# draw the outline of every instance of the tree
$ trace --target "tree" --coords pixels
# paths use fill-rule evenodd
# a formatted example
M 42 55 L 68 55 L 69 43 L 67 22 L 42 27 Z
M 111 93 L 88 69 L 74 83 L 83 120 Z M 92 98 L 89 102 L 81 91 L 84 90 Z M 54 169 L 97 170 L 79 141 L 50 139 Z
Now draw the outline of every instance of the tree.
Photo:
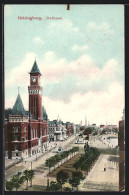
M 85 179 L 84 178 L 82 172 L 72 172 L 72 177 L 77 177 L 81 180 Z
M 58 172 L 56 176 L 57 182 L 61 184 L 61 192 L 62 190 L 62 186 L 66 181 L 67 183 L 67 181 L 69 177 L 68 173 L 63 171 L 64 170 L 62 170 Z
M 32 187 L 32 178 L 33 180 L 35 173 L 34 175 L 34 170 L 29 170 L 29 180 L 31 184 Z
M 84 131 L 84 135 L 87 135 L 92 133 L 94 129 L 93 127 L 87 127 Z
M 54 157 L 51 157 L 45 161 L 47 162 L 45 163 L 48 168 L 49 166 L 49 174 L 50 172 L 50 168 L 56 165 L 57 161 L 56 160 L 56 156 L 52 156 Z
M 6 181 L 6 190 L 12 191 L 14 187 L 13 182 L 11 181 Z
M 66 192 L 71 192 L 71 188 L 67 187 L 65 187 L 64 190 Z
M 89 167 L 89 163 L 87 161 L 82 164 L 81 165 L 81 170 L 86 171 L 88 174 Z
M 76 170 L 77 172 L 79 170 L 81 162 L 80 164 L 80 160 L 79 160 L 77 161 L 73 164 L 73 166 Z
M 18 175 L 14 175 L 14 177 L 13 175 L 11 179 L 12 185 L 16 190 L 17 191 L 20 186 L 21 182 L 20 184 L 20 179 Z
M 24 173 L 24 177 L 27 182 L 26 190 L 27 188 L 28 190 L 28 182 L 30 179 L 30 174 L 29 170 L 25 170 Z
M 72 187 L 72 191 L 73 191 L 73 187 L 77 187 L 77 191 L 78 190 L 78 186 L 80 183 L 80 179 L 77 177 L 73 177 L 69 179 L 69 182 Z
M 82 172 L 72 172 L 72 178 L 69 179 L 69 182 L 72 187 L 72 191 L 73 191 L 73 187 L 77 187 L 77 191 L 78 190 L 78 186 L 80 183 L 80 181 L 84 179 Z
M 50 184 L 51 185 L 46 187 L 46 191 L 51 192 L 56 192 L 60 190 L 61 188 L 61 184 L 53 181 L 51 181 Z
M 20 184 L 23 184 L 25 180 L 25 176 L 21 176 L 20 179 Z
M 6 189 L 10 191 L 12 191 L 15 187 L 16 191 L 17 191 L 21 184 L 23 184 L 25 180 L 25 177 L 23 176 L 20 177 L 21 173 L 19 173 L 13 176 L 12 177 L 10 181 L 6 181 Z
M 59 166 L 59 162 L 60 162 L 62 158 L 61 155 L 57 155 L 55 156 L 56 158 L 56 164 L 58 161 L 58 168 Z

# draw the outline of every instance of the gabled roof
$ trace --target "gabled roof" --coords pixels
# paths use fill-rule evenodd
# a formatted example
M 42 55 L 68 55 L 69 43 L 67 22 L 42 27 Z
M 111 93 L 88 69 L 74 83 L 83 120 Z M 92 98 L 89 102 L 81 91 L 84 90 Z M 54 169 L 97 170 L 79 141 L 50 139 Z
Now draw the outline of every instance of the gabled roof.
M 23 105 L 22 100 L 20 96 L 20 94 L 18 94 L 17 98 L 12 110 L 11 115 L 25 115 L 26 113 L 26 112 Z
M 38 67 L 36 60 L 35 61 L 32 68 L 30 73 L 28 74 L 35 73 L 39 73 L 41 76 L 41 73 Z

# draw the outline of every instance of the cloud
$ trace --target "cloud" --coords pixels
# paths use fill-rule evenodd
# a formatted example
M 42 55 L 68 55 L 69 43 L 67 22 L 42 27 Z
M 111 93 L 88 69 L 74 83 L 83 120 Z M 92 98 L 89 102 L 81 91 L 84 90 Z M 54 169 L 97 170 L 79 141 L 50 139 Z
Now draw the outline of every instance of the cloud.
M 51 62 L 52 64 L 54 60 L 55 62 L 55 57 L 56 57 L 54 52 L 52 51 L 47 51 L 44 56 L 44 61 L 48 63 Z
M 74 32 L 77 33 L 75 32 L 79 32 L 79 29 L 78 28 L 73 26 L 72 22 L 68 19 L 65 19 L 57 23 L 57 21 L 53 21 L 48 28 L 50 29 L 48 30 L 54 30 L 56 32 L 70 33 L 70 34 Z
M 39 37 L 35 37 L 34 39 L 33 37 L 33 42 L 37 44 L 44 44 L 44 41 Z
M 43 101 L 45 101 L 46 108 L 50 119 L 54 119 L 59 113 L 62 120 L 67 121 L 71 119 L 71 122 L 79 123 L 85 116 L 85 112 L 90 123 L 106 123 L 106 120 L 115 124 L 121 118 L 122 112 L 124 105 L 124 89 L 118 81 L 117 77 L 118 63 L 115 59 L 111 59 L 106 62 L 103 66 L 103 68 L 99 68 L 91 57 L 87 55 L 83 55 L 70 63 L 64 58 L 58 59 L 53 51 L 49 51 L 44 54 L 43 59 L 37 60 L 39 68 L 42 73 L 41 84 L 43 87 Z M 8 98 L 9 94 L 8 90 L 16 88 L 16 92 L 19 85 L 23 102 L 25 108 L 28 109 L 28 94 L 27 87 L 29 84 L 29 73 L 31 69 L 36 55 L 35 53 L 27 53 L 24 60 L 22 61 L 20 65 L 11 70 L 9 78 L 5 78 L 6 102 L 5 108 L 10 107 L 14 105 L 17 94 L 13 92 L 15 97 Z
M 87 50 L 88 48 L 88 46 L 86 45 L 83 46 L 73 45 L 72 50 L 74 51 L 78 51 L 82 52 Z
M 71 44 L 69 43 L 76 42 L 78 36 L 78 40 L 81 35 L 80 29 L 73 25 L 73 24 L 70 20 L 66 19 L 63 19 L 63 20 L 56 22 L 58 21 L 54 21 L 50 23 L 50 24 L 47 28 L 47 34 L 46 36 L 48 41 L 49 39 L 49 44 L 51 44 L 51 46 L 56 45 L 58 45 L 57 48 L 59 47 L 60 48 L 61 46 L 61 51 L 63 47 L 67 47 Z
M 109 24 L 105 22 L 102 23 L 98 25 L 97 24 L 93 22 L 90 22 L 88 23 L 86 28 L 87 32 L 91 32 L 100 33 L 106 35 L 113 35 L 114 34 L 114 30 L 110 28 Z
M 91 57 L 87 55 L 83 55 L 70 63 L 64 58 L 58 59 L 53 51 L 49 51 L 44 54 L 43 58 L 37 61 L 39 68 L 42 73 L 43 77 L 41 81 L 41 85 L 44 86 L 46 96 L 56 99 L 56 98 L 66 102 L 70 101 L 72 97 L 77 91 L 82 94 L 90 90 L 93 91 L 97 91 L 106 90 L 110 83 L 118 80 L 117 76 L 118 64 L 115 59 L 110 59 L 105 63 L 103 68 L 99 68 Z M 29 83 L 29 77 L 28 73 L 29 73 L 33 65 L 36 54 L 34 53 L 27 53 L 24 60 L 21 63 L 21 64 L 13 69 L 12 70 L 9 75 L 5 80 L 5 88 L 9 88 L 17 83 L 17 87 L 18 86 L 25 88 Z M 24 70 L 26 66 L 26 71 Z
M 95 64 L 93 59 L 88 55 L 83 55 L 81 56 L 77 59 L 71 62 L 69 66 L 69 71 L 74 74 L 75 74 L 80 77 L 88 78 L 90 76 L 98 73 L 99 69 Z
M 92 58 L 88 55 L 83 55 L 78 58 L 70 63 L 64 58 L 58 59 L 53 51 L 47 51 L 44 55 L 39 61 L 37 57 L 37 63 L 39 68 L 42 73 L 41 84 L 43 87 L 43 98 L 47 100 L 52 105 L 52 109 L 55 109 L 55 106 L 59 107 L 56 112 L 58 111 L 57 115 L 61 108 L 65 110 L 69 112 L 68 116 L 72 115 L 72 110 L 74 113 L 79 110 L 80 114 L 84 109 L 89 115 L 89 119 L 93 122 L 93 118 L 97 117 L 97 111 L 101 116 L 104 112 L 103 120 L 107 117 L 109 121 L 109 106 L 111 110 L 110 114 L 113 118 L 112 110 L 114 110 L 113 113 L 115 113 L 118 119 L 118 114 L 116 113 L 116 109 L 123 109 L 124 99 L 122 99 L 124 95 L 124 91 L 117 78 L 118 63 L 115 59 L 111 59 L 106 62 L 103 66 L 103 68 L 99 68 Z M 22 90 L 22 97 L 25 108 L 28 109 L 28 96 L 27 87 L 29 84 L 29 73 L 33 65 L 36 54 L 34 53 L 27 53 L 24 60 L 22 61 L 20 65 L 16 67 L 10 72 L 9 77 L 5 78 L 6 102 L 6 106 L 11 107 L 13 100 L 8 98 L 8 90 L 16 85 L 16 92 L 19 85 Z M 78 118 L 77 114 L 75 114 L 75 118 Z M 13 97 L 15 103 L 15 97 Z M 67 116 L 65 120 L 68 120 Z M 62 109 L 62 114 L 64 112 Z M 67 109 L 64 107 L 68 107 Z M 70 111 L 68 111 L 69 107 Z M 98 121 L 101 119 L 97 119 Z M 17 97 L 17 91 L 16 94 Z M 48 109 L 49 114 L 49 108 Z
M 103 71 L 102 69 L 101 75 L 103 75 L 107 77 L 110 77 L 112 79 L 117 79 L 117 74 L 116 76 L 118 66 L 118 62 L 114 59 L 109 59 L 111 60 L 108 60 L 104 66 Z
M 44 72 L 44 79 L 42 83 L 43 86 L 44 84 L 44 95 L 54 100 L 58 99 L 62 101 L 67 102 L 71 101 L 71 97 L 78 91 L 78 93 L 83 94 L 89 91 L 105 91 L 111 83 L 118 80 L 117 76 L 118 64 L 116 60 L 115 59 L 111 59 L 109 60 L 104 64 L 103 68 L 99 68 L 91 57 L 87 55 L 83 55 L 70 63 L 68 63 L 66 59 L 57 59 L 54 54 L 54 53 L 49 52 L 45 54 L 45 56 L 49 54 L 50 60 L 49 58 L 49 63 L 46 61 L 41 62 L 42 66 L 41 67 L 41 72 Z M 55 60 L 51 61 L 51 58 L 53 59 Z
M 86 35 L 87 42 L 91 42 L 93 46 L 94 42 L 96 47 L 96 45 L 106 45 L 108 43 L 112 43 L 112 42 L 114 39 L 115 32 L 114 29 L 111 28 L 109 24 L 105 22 L 98 24 L 97 24 L 93 22 L 89 22 L 86 27 L 86 29 L 87 37 Z
M 27 53 L 25 56 L 25 58 L 21 63 L 19 66 L 14 66 L 16 67 L 12 69 L 9 75 L 5 80 L 5 85 L 6 89 L 8 87 L 10 87 L 17 83 L 17 87 L 18 86 L 24 87 L 25 84 L 26 86 L 29 81 L 29 76 L 28 74 L 30 71 L 34 62 L 34 61 L 36 54 L 34 53 Z M 5 73 L 6 75 L 6 72 Z
M 76 84 L 77 80 L 75 76 L 73 75 L 67 74 L 63 79 L 57 82 L 53 82 L 53 84 L 48 84 L 44 86 L 44 95 L 50 98 L 51 99 L 56 101 L 57 99 L 67 103 L 71 101 L 71 98 L 74 93 L 76 93 L 77 87 L 76 89 Z
M 118 125 L 118 121 L 121 119 L 123 107 L 124 107 L 124 90 L 122 86 L 117 82 L 113 82 L 108 86 L 107 90 L 103 91 L 88 91 L 87 93 L 81 94 L 76 91 L 76 93 L 71 97 L 71 101 L 69 102 L 62 102 L 61 100 L 57 99 L 51 99 L 48 97 L 44 97 L 45 105 L 46 109 L 49 114 L 49 119 L 51 120 L 55 119 L 58 114 L 59 114 L 61 119 L 64 121 L 69 121 L 73 122 L 78 123 L 82 120 L 84 125 L 85 115 L 86 113 L 87 119 L 90 123 L 90 124 L 97 123 L 98 125 L 102 124 L 106 124 L 106 122 Z

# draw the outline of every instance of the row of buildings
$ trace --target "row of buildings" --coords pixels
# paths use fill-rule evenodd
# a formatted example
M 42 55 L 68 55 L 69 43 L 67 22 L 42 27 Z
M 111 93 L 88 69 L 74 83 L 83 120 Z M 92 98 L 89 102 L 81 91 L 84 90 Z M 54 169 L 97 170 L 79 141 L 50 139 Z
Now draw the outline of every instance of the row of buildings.
M 78 133 L 80 129 L 80 126 L 69 122 L 64 123 L 60 119 L 51 121 L 48 120 L 48 116 L 45 108 L 42 104 L 42 88 L 40 84 L 40 80 L 42 75 L 38 67 L 36 60 L 35 61 L 30 72 L 30 85 L 28 86 L 29 106 L 29 110 L 27 111 L 25 110 L 19 91 L 14 105 L 12 109 L 5 110 L 5 158 L 14 159 L 20 159 L 27 158 L 39 152 L 43 153 L 48 150 L 48 145 L 50 141 L 62 141 L 67 139 L 67 138 L 75 133 Z

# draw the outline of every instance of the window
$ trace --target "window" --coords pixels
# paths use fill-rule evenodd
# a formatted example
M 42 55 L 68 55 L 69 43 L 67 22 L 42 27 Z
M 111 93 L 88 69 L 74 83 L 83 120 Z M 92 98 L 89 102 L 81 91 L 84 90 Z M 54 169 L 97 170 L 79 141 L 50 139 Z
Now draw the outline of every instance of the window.
M 27 130 L 27 128 L 25 126 L 24 129 L 25 133 Z
M 19 130 L 18 127 L 14 127 L 14 131 L 16 134 Z
M 14 141 L 18 141 L 18 136 L 16 135 L 14 135 Z
M 15 145 L 15 150 L 18 150 L 18 145 Z
M 22 136 L 21 141 L 24 142 L 25 140 L 24 136 L 23 138 Z
M 18 156 L 18 153 L 16 153 L 16 156 Z

